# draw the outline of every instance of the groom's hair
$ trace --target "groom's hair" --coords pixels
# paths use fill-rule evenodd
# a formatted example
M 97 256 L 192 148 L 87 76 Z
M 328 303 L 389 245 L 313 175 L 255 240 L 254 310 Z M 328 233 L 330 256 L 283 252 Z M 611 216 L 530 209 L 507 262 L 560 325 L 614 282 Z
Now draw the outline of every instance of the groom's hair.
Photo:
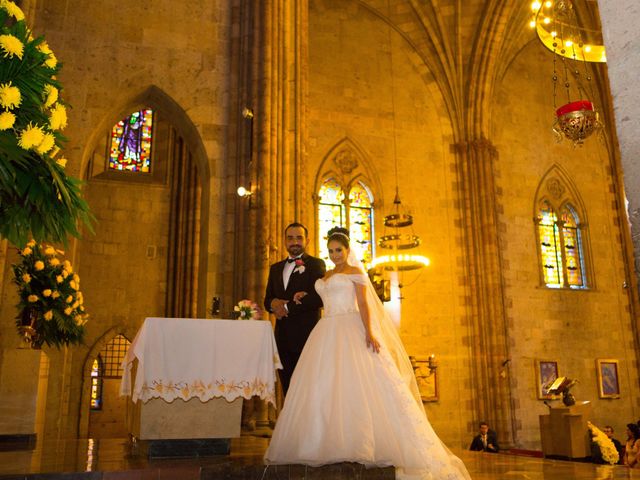
M 289 228 L 299 227 L 303 229 L 305 233 L 305 237 L 309 238 L 308 237 L 308 231 L 307 227 L 302 224 L 298 222 L 292 222 L 294 223 L 290 223 L 284 230 L 284 233 L 286 237 L 286 233 Z

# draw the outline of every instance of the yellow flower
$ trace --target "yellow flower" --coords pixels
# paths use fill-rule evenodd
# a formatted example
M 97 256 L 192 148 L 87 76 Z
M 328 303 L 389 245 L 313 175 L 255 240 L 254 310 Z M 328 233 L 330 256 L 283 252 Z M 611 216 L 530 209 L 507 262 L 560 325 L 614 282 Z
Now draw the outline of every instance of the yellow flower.
M 4 52 L 4 57 L 13 57 L 15 56 L 22 60 L 23 55 L 24 47 L 23 43 L 16 37 L 12 35 L 0 35 L 0 47 Z
M 24 256 L 30 255 L 32 253 L 32 249 L 30 247 L 26 247 L 26 248 L 22 250 L 21 254 Z
M 65 106 L 58 103 L 51 111 L 49 118 L 50 124 L 52 130 L 60 130 L 64 129 L 67 125 L 67 114 Z
M 31 276 L 29 274 L 25 273 L 26 274 L 23 274 L 21 278 L 25 283 L 29 283 L 31 280 Z
M 45 65 L 46 66 L 52 69 L 56 68 L 57 63 L 57 59 L 53 53 L 54 52 L 49 52 L 47 60 L 46 59 L 44 63 Z
M 40 261 L 36 261 L 34 264 L 34 267 L 36 271 L 40 271 L 44 269 L 45 267 L 45 266 L 44 262 Z
M 0 84 L 0 105 L 6 109 L 12 109 L 19 106 L 21 102 L 21 93 L 18 87 L 12 86 L 11 82 L 4 84 Z
M 50 265 L 52 266 L 56 266 L 60 264 L 60 260 L 56 258 L 52 258 L 49 262 Z
M 66 279 L 68 277 L 69 273 L 67 270 L 63 270 L 62 275 L 63 278 Z
M 34 127 L 30 122 L 29 125 L 21 132 L 20 137 L 18 144 L 21 147 L 26 150 L 36 147 L 41 144 L 44 138 L 44 133 L 40 127 L 36 125 Z
M 51 256 L 55 255 L 55 250 L 53 247 L 49 246 L 44 250 L 44 254 L 47 255 Z
M 60 295 L 61 294 L 57 291 L 53 291 L 52 296 L 53 299 L 55 299 L 59 297 Z
M 54 147 L 55 143 L 55 137 L 50 133 L 45 133 L 42 141 L 36 149 L 37 153 L 44 154 L 50 151 Z
M 70 304 L 73 300 L 73 299 L 72 295 L 68 295 L 68 297 L 66 299 L 66 303 Z
M 13 1 L 7 0 L 2 0 L 0 3 L 0 8 L 2 8 L 8 12 L 10 16 L 12 16 L 18 21 L 22 21 L 25 17 L 23 12 Z
M 72 308 L 70 307 L 66 307 L 68 308 L 65 308 L 64 312 L 67 316 L 71 314 L 72 310 Z
M 72 280 L 69 284 L 72 289 L 74 290 L 78 290 L 79 287 L 76 282 Z
M 75 317 L 74 315 L 74 322 L 75 322 L 77 326 L 81 326 L 83 323 L 82 317 L 80 315 L 76 315 Z
M 33 240 L 31 240 L 25 245 L 28 247 L 34 247 L 36 244 L 37 243 Z
M 6 130 L 13 127 L 14 124 L 16 119 L 15 115 L 13 113 L 5 111 L 5 112 L 0 113 L 0 130 Z
M 43 95 L 45 98 L 45 104 L 44 104 L 46 108 L 50 107 L 58 100 L 59 92 L 57 88 L 51 84 L 47 84 L 44 88 Z
M 79 308 L 81 312 L 84 312 L 85 310 L 85 308 L 81 305 Z
M 80 281 L 80 279 L 78 275 L 77 274 L 73 274 L 73 280 L 77 283 L 81 282 Z
M 43 315 L 44 319 L 48 321 L 52 319 L 53 317 L 53 312 L 50 310 Z
M 64 280 L 62 276 L 61 275 L 57 275 L 59 276 L 56 276 L 56 279 L 57 283 L 62 283 Z
M 65 260 L 63 263 L 65 270 L 66 270 L 70 273 L 74 272 L 73 271 L 73 269 L 71 263 L 70 264 L 69 260 Z
M 42 293 L 44 297 L 50 297 L 52 294 L 52 290 L 50 289 L 44 289 Z
M 33 303 L 38 301 L 38 297 L 35 295 L 29 295 L 27 299 L 29 302 Z
M 65 168 L 67 163 L 67 159 L 62 157 L 58 159 L 57 158 L 56 162 L 60 167 Z
M 74 309 L 78 308 L 79 304 L 79 302 L 77 301 L 72 304 L 72 308 Z

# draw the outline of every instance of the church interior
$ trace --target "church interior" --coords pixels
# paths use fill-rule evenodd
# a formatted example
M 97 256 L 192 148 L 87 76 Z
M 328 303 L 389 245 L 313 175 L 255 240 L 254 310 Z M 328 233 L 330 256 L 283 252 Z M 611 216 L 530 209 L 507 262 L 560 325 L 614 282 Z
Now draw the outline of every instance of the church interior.
M 348 229 L 413 362 L 428 418 L 441 440 L 467 463 L 473 478 L 634 478 L 633 469 L 620 465 L 604 470 L 591 464 L 554 460 L 544 417 L 566 405 L 579 425 L 611 426 L 624 445 L 627 425 L 640 420 L 637 256 L 640 252 L 640 169 L 636 161 L 640 93 L 633 73 L 640 65 L 639 37 L 634 26 L 640 19 L 640 9 L 633 0 L 550 0 L 279 0 L 82 2 L 75 0 L 17 0 L 35 37 L 43 34 L 61 66 L 58 77 L 68 114 L 64 148 L 66 174 L 78 179 L 94 220 L 79 223 L 80 235 L 56 244 L 79 276 L 87 319 L 81 344 L 27 348 L 16 330 L 18 296 L 13 265 L 20 263 L 22 246 L 0 238 L 0 460 L 0 476 L 58 472 L 72 464 L 81 472 L 92 470 L 88 454 L 102 442 L 118 469 L 138 468 L 123 448 L 131 441 L 126 419 L 128 397 L 120 396 L 123 358 L 146 318 L 232 319 L 237 302 L 247 298 L 262 306 L 270 265 L 285 258 L 284 227 L 295 221 L 308 226 L 308 253 L 328 260 L 326 232 L 338 224 Z M 256 399 L 243 402 L 242 437 L 231 442 L 231 458 L 255 467 L 260 461 L 283 399 L 278 396 L 278 408 Z M 496 431 L 503 454 L 491 455 L 466 451 L 482 420 Z M 171 468 L 198 470 L 198 478 L 216 478 L 215 462 L 196 468 L 172 459 Z M 562 390 L 549 389 L 561 377 L 576 405 L 563 404 Z M 597 58 L 586 44 L 600 41 Z M 580 125 L 562 123 L 579 115 Z

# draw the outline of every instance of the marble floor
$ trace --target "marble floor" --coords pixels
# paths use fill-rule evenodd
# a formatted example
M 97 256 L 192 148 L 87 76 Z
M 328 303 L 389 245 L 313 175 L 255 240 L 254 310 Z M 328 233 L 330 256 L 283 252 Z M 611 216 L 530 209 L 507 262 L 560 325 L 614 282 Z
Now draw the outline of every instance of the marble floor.
M 269 439 L 255 436 L 244 436 L 232 441 L 230 455 L 179 459 L 149 459 L 125 439 L 91 440 L 82 440 L 46 442 L 32 450 L 0 451 L 0 480 L 32 479 L 153 480 L 178 479 L 183 480 L 200 479 L 287 480 L 340 479 L 347 478 L 392 480 L 393 469 L 377 469 L 367 470 L 353 464 L 343 464 L 311 470 L 301 466 L 289 466 L 269 467 L 266 471 L 261 460 Z M 536 480 L 583 480 L 640 479 L 640 470 L 631 470 L 622 466 L 598 466 L 591 464 L 503 454 L 487 454 L 465 451 L 455 451 L 464 461 L 474 480 L 517 479 Z

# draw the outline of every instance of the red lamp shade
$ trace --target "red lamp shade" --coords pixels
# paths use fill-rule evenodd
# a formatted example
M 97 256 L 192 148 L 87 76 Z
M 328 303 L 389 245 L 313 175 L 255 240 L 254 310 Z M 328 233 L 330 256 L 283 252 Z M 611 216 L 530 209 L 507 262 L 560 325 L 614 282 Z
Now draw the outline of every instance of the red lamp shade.
M 593 105 L 590 101 L 584 100 L 581 100 L 569 103 L 557 108 L 556 112 L 556 116 L 559 117 L 567 113 L 583 110 L 593 111 Z

